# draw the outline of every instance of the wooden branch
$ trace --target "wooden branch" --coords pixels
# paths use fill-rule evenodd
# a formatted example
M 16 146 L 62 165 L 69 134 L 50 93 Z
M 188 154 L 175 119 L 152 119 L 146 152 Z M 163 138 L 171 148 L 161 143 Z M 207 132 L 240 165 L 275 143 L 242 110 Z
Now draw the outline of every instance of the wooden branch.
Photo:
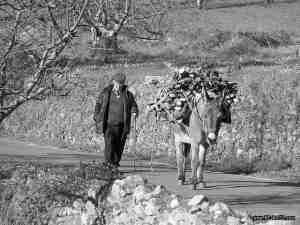
M 57 22 L 53 13 L 52 8 L 47 0 L 45 0 L 45 1 L 47 5 L 48 11 L 51 21 L 53 25 L 53 26 L 57 32 L 60 39 L 62 39 L 63 35 L 62 29 L 60 27 Z
M 145 40 L 152 41 L 157 41 L 162 39 L 160 38 L 158 38 L 146 37 L 134 35 L 128 35 L 129 37 L 137 39 Z
M 37 70 L 33 75 L 31 81 L 29 81 L 24 91 L 24 95 L 21 95 L 13 101 L 6 107 L 2 107 L 0 111 L 1 115 L 0 119 L 3 119 L 3 115 L 6 116 L 12 112 L 19 106 L 25 102 L 36 98 L 44 93 L 48 89 L 47 87 L 43 88 L 39 88 L 36 92 L 32 93 L 34 89 L 37 85 L 40 79 L 44 74 L 46 70 L 51 64 L 55 58 L 59 55 L 68 43 L 68 41 L 72 38 L 77 27 L 80 21 L 87 6 L 89 0 L 85 0 L 84 4 L 78 17 L 75 23 L 67 33 L 62 36 L 62 38 L 52 45 L 45 50 L 42 57 Z
M 13 4 L 12 4 L 7 1 L 3 2 L 5 3 L 0 3 L 0 7 L 4 7 L 7 6 L 16 11 L 22 10 L 20 9 L 22 8 L 18 8 Z
M 167 12 L 168 11 L 164 11 L 162 12 L 154 13 L 150 15 L 144 15 L 140 17 L 136 17 L 133 19 L 138 20 L 147 20 L 154 17 L 158 16 L 162 16 L 166 14 Z
M 15 25 L 14 26 L 13 31 L 13 35 L 11 39 L 10 43 L 7 49 L 2 57 L 2 59 L 0 65 L 1 65 L 5 62 L 8 55 L 9 55 L 13 48 L 16 42 L 16 38 L 18 27 L 20 23 L 21 13 L 22 12 L 18 11 L 16 17 Z
M 96 30 L 98 34 L 100 34 L 105 37 L 112 37 L 120 32 L 120 31 L 124 25 L 127 21 L 130 15 L 129 14 L 130 10 L 129 10 L 131 6 L 131 1 L 129 1 L 130 3 L 128 3 L 124 13 L 120 19 L 116 19 L 115 24 L 114 24 L 112 29 L 108 29 L 106 26 L 106 21 L 102 21 L 102 23 L 98 23 L 94 21 L 92 17 L 90 12 L 86 12 L 84 18 L 87 23 Z M 96 14 L 106 13 L 106 12 L 105 8 L 99 8 Z
M 11 95 L 17 95 L 21 93 L 23 91 L 9 88 L 1 87 L 0 86 L 1 97 Z

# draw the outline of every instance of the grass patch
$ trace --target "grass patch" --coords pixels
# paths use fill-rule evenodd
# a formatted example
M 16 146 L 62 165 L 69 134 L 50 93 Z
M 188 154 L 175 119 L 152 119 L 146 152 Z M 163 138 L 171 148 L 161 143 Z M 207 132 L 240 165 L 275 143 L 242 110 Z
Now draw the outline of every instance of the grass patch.
M 107 193 L 113 180 L 120 177 L 105 169 L 98 165 L 86 164 L 81 164 L 78 166 L 71 166 L 48 164 L 31 161 L 24 161 L 6 160 L 1 162 L 0 171 L 1 172 L 10 166 L 12 172 L 11 176 L 1 180 L 0 189 L 0 220 L 2 225 L 8 225 L 47 224 L 58 212 L 58 210 L 64 207 L 72 207 L 74 200 L 79 200 L 84 204 L 89 198 L 88 191 L 91 187 L 101 199 L 105 198 Z

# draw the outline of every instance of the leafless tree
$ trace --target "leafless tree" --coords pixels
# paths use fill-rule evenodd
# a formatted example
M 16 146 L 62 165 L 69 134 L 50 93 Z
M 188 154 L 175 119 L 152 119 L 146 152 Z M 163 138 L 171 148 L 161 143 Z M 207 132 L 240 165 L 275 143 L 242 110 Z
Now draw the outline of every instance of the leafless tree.
M 196 4 L 197 8 L 202 9 L 204 8 L 207 2 L 207 0 L 196 0 Z
M 274 1 L 274 0 L 264 0 L 264 1 L 266 5 L 270 5 L 275 2 Z
M 125 32 L 128 35 L 135 38 L 149 40 L 159 40 L 167 29 L 165 18 L 167 15 L 168 7 L 163 0 L 151 1 L 153 0 L 93 0 L 85 14 L 85 20 L 90 27 L 95 40 L 94 44 L 103 43 L 100 47 L 116 50 L 118 47 L 117 42 L 118 36 L 121 32 Z
M 59 58 L 64 49 L 68 47 L 78 31 L 78 28 L 89 2 L 88 0 L 69 1 L 55 0 L 0 0 L 0 46 L 1 50 L 0 55 L 0 123 L 21 105 L 30 100 L 43 99 L 50 95 L 55 90 L 62 90 L 70 83 L 63 71 L 63 66 L 59 66 Z

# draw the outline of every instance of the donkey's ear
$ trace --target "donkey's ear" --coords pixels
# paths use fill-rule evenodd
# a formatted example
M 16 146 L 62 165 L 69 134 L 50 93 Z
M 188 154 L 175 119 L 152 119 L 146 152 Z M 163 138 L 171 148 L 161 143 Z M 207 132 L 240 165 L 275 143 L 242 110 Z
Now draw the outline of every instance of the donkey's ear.
M 197 102 L 203 98 L 203 94 L 197 93 L 196 93 L 194 97 L 194 102 Z
M 226 89 L 223 89 L 222 91 L 220 100 L 221 104 L 223 104 L 225 100 L 226 96 Z
M 205 86 L 203 86 L 202 89 L 202 93 L 201 93 L 204 100 L 204 101 L 208 101 L 209 99 L 209 95 L 208 94 Z

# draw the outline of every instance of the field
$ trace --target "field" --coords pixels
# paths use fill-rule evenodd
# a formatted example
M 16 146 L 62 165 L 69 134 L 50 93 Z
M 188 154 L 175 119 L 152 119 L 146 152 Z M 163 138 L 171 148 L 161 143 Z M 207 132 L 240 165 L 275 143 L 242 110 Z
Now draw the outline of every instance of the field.
M 207 11 L 200 11 L 186 2 L 180 1 L 169 1 L 177 3 L 170 9 L 165 25 L 170 28 L 163 41 L 154 41 L 132 40 L 122 36 L 119 43 L 124 53 L 112 55 L 88 48 L 89 35 L 84 33 L 71 49 L 66 52 L 67 57 L 73 51 L 72 66 L 72 73 L 80 75 L 80 83 L 70 96 L 58 99 L 53 97 L 43 102 L 31 102 L 23 106 L 2 124 L 1 134 L 34 141 L 46 143 L 70 149 L 82 149 L 88 151 L 103 151 L 103 138 L 96 135 L 92 118 L 96 96 L 101 88 L 108 83 L 110 76 L 121 68 L 128 74 L 128 83 L 136 88 L 138 92 L 137 100 L 141 110 L 138 126 L 139 139 L 136 153 L 128 147 L 125 152 L 130 156 L 136 155 L 144 159 L 149 159 L 151 151 L 158 160 L 174 163 L 174 148 L 172 142 L 172 132 L 167 123 L 159 123 L 157 128 L 153 117 L 146 119 L 144 113 L 145 105 L 152 100 L 158 90 L 144 84 L 144 76 L 153 75 L 164 76 L 172 71 L 163 62 L 171 62 L 178 65 L 192 64 L 204 60 L 216 63 L 224 73 L 223 76 L 239 83 L 239 101 L 233 108 L 233 124 L 222 128 L 217 149 L 209 154 L 209 166 L 216 170 L 237 173 L 253 173 L 263 171 L 289 170 L 291 174 L 300 169 L 296 156 L 299 152 L 300 130 L 300 78 L 299 57 L 297 51 L 300 38 L 300 5 L 298 1 L 279 1 L 269 7 L 264 7 L 260 1 L 209 1 Z M 104 57 L 110 60 L 110 64 L 104 65 Z

